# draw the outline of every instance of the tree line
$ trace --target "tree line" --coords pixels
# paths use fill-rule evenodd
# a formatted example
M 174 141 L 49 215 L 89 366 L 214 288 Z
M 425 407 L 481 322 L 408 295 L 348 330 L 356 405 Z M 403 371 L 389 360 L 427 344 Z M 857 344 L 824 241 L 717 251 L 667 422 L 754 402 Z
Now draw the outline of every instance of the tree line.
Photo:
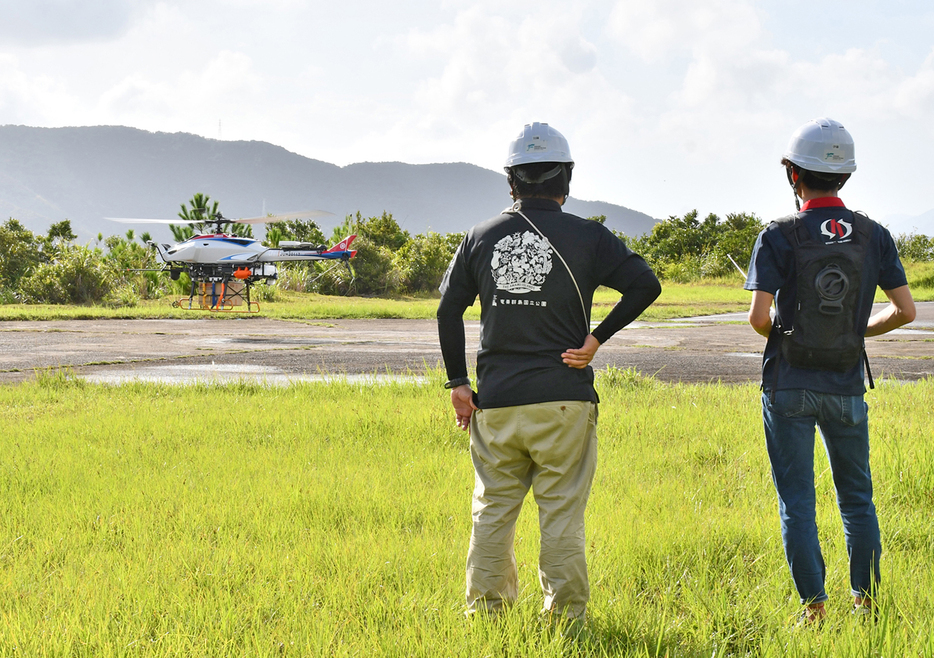
M 163 266 L 154 249 L 147 244 L 151 235 L 128 230 L 124 235 L 99 236 L 87 245 L 78 244 L 68 219 L 51 225 L 46 235 L 36 235 L 12 217 L 0 226 L 0 303 L 100 304 L 131 307 L 141 300 L 190 293 L 190 283 L 185 275 L 174 281 L 157 270 Z M 353 233 L 358 236 L 352 247 L 358 251 L 349 271 L 326 261 L 304 261 L 280 263 L 276 288 L 324 294 L 394 296 L 434 294 L 464 233 L 427 232 L 413 235 L 401 228 L 390 212 L 366 218 L 358 212 L 333 229 L 330 240 L 313 220 L 296 220 L 267 224 L 264 245 L 275 248 L 282 239 L 330 245 Z M 671 216 L 657 223 L 650 232 L 634 238 L 618 234 L 632 250 L 644 257 L 663 281 L 685 282 L 739 275 L 732 261 L 746 268 L 755 239 L 765 223 L 753 214 L 731 213 L 722 218 L 712 213 L 701 220 L 696 209 L 681 216 Z M 187 239 L 207 226 L 207 220 L 218 212 L 218 202 L 198 193 L 178 212 L 181 219 L 205 224 L 170 225 L 177 242 Z M 934 261 L 934 238 L 914 233 L 895 236 L 900 255 L 906 261 Z M 233 233 L 252 238 L 252 226 L 234 223 Z M 260 297 L 272 298 L 276 292 L 261 285 L 254 288 Z M 604 215 L 588 219 L 605 223 Z

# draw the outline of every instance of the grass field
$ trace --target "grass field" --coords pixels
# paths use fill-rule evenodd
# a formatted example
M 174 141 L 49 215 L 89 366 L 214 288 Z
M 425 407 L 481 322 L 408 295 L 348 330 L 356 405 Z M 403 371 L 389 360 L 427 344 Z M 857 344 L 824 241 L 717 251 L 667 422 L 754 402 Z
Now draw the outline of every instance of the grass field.
M 577 645 L 540 626 L 536 514 L 527 508 L 520 518 L 517 547 L 521 586 L 519 604 L 498 623 L 467 623 L 463 617 L 463 568 L 470 528 L 471 469 L 466 435 L 454 427 L 439 372 L 428 385 L 301 384 L 278 389 L 252 385 L 172 387 L 156 385 L 96 386 L 56 375 L 1 389 L 0 463 L 0 656 L 699 656 L 934 656 L 934 539 L 934 462 L 930 448 L 934 382 L 884 383 L 870 393 L 875 491 L 884 536 L 882 616 L 876 625 L 860 625 L 849 615 L 845 548 L 825 456 L 818 454 L 819 521 L 828 567 L 829 621 L 819 630 L 795 630 L 790 621 L 799 608 L 782 556 L 775 501 L 765 456 L 756 386 L 666 385 L 623 371 L 601 372 L 600 459 L 587 521 L 592 592 L 588 641 Z
M 260 301 L 260 314 L 266 317 L 285 319 L 381 318 L 434 319 L 438 304 L 438 297 L 385 298 L 371 297 L 339 297 L 280 291 L 275 295 L 276 301 Z M 75 306 L 36 304 L 14 304 L 0 305 L 0 320 L 66 320 L 99 319 L 204 318 L 229 319 L 242 315 L 238 313 L 218 313 L 172 307 L 171 298 L 143 302 L 133 307 L 112 308 L 103 306 Z M 746 310 L 749 304 L 750 294 L 736 285 L 714 285 L 692 286 L 673 284 L 665 287 L 661 299 L 644 315 L 648 319 L 661 319 Z M 612 290 L 599 289 L 594 297 L 593 320 L 603 319 L 619 298 L 619 294 Z M 476 304 L 467 310 L 464 318 L 477 320 L 480 316 L 480 306 Z
M 438 303 L 438 297 L 379 298 L 375 297 L 337 297 L 277 290 L 271 295 L 275 301 L 259 301 L 262 316 L 281 319 L 381 318 L 434 319 Z M 738 276 L 687 284 L 664 282 L 662 295 L 641 317 L 647 320 L 659 320 L 743 311 L 748 310 L 751 293 L 742 289 L 742 279 Z M 73 320 L 84 319 L 197 318 L 210 317 L 220 319 L 239 317 L 239 313 L 215 313 L 172 308 L 172 301 L 180 298 L 176 297 L 147 301 L 133 307 L 78 306 L 9 304 L 0 306 L 0 320 Z M 914 297 L 918 301 L 934 301 L 934 263 L 908 263 L 906 269 Z M 599 322 L 607 315 L 620 297 L 614 290 L 600 288 L 595 295 L 592 319 Z M 477 303 L 464 314 L 467 319 L 479 319 L 480 307 Z M 884 294 L 877 290 L 876 301 L 886 302 Z

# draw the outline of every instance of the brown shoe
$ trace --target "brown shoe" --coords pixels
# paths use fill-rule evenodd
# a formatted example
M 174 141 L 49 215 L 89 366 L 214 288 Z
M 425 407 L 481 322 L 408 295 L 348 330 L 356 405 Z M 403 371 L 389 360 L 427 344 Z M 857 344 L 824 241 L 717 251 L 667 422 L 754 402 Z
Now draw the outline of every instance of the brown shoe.
M 856 596 L 854 603 L 852 613 L 855 617 L 869 621 L 874 621 L 876 618 L 876 609 L 871 598 Z
M 807 604 L 800 614 L 795 626 L 802 627 L 819 626 L 826 616 L 826 612 L 824 602 Z

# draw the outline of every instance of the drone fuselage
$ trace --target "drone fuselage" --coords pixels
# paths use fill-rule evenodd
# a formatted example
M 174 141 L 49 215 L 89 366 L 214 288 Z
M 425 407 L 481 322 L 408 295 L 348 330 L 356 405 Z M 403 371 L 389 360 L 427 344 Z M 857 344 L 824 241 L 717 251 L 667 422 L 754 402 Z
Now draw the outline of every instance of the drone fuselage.
M 238 278 L 254 280 L 261 279 L 275 279 L 277 272 L 274 262 L 283 261 L 346 260 L 353 257 L 356 252 L 347 249 L 354 235 L 331 248 L 295 242 L 284 242 L 281 248 L 267 248 L 257 239 L 223 234 L 206 234 L 195 236 L 177 245 L 155 244 L 161 258 L 171 267 L 184 270 L 199 280 L 226 280 L 237 271 L 241 272 Z

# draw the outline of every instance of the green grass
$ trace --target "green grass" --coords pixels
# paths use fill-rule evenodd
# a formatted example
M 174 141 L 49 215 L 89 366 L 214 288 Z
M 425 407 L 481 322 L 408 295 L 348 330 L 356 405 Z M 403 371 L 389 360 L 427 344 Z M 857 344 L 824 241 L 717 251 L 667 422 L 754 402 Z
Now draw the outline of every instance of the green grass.
M 742 288 L 742 280 L 738 277 L 714 280 L 701 283 L 683 284 L 662 282 L 663 289 L 660 296 L 640 318 L 644 320 L 658 320 L 744 311 L 748 311 L 752 293 Z M 615 291 L 602 289 L 598 297 L 599 301 L 607 300 L 604 317 L 620 297 Z M 597 320 L 597 308 L 593 313 Z
M 291 320 L 350 318 L 385 318 L 434 319 L 438 304 L 438 297 L 414 297 L 394 298 L 329 296 L 282 291 L 277 294 L 277 301 L 260 302 L 260 316 Z M 202 318 L 227 319 L 244 316 L 240 313 L 216 313 L 172 307 L 170 298 L 143 302 L 134 307 L 114 308 L 99 306 L 32 305 L 18 304 L 0 305 L 0 320 L 44 320 Z M 727 284 L 665 284 L 661 298 L 645 313 L 644 318 L 655 320 L 744 310 L 748 309 L 750 294 L 734 282 Z M 592 316 L 595 322 L 605 317 L 620 298 L 616 291 L 601 288 L 596 292 Z M 465 312 L 465 319 L 477 320 L 481 316 L 478 303 Z
M 50 373 L 29 384 L 0 387 L 0 618 L 0 656 L 72 655 L 367 656 L 934 656 L 934 547 L 930 521 L 934 506 L 934 472 L 929 439 L 934 413 L 934 382 L 883 384 L 870 394 L 876 498 L 883 530 L 883 618 L 877 626 L 860 626 L 847 616 L 846 554 L 826 459 L 818 453 L 819 522 L 827 561 L 831 619 L 819 630 L 800 632 L 790 626 L 798 606 L 782 555 L 775 501 L 763 444 L 757 389 L 753 386 L 669 385 L 617 370 L 601 373 L 600 459 L 587 519 L 592 590 L 588 643 L 578 646 L 540 627 L 536 514 L 526 508 L 517 528 L 521 601 L 498 624 L 463 620 L 464 561 L 470 529 L 471 468 L 466 434 L 455 429 L 440 372 L 426 385 L 301 384 L 278 389 L 243 383 L 229 386 L 91 385 Z
M 280 291 L 276 295 L 278 301 L 259 301 L 260 313 L 249 315 L 283 319 L 385 318 L 434 319 L 439 299 L 428 297 L 384 298 L 372 297 L 343 297 Z M 0 305 L 0 320 L 21 320 L 44 321 L 48 320 L 194 318 L 230 319 L 245 316 L 240 312 L 213 312 L 172 307 L 172 301 L 179 297 L 145 301 L 134 307 L 115 308 L 100 306 L 79 306 L 36 304 L 16 304 Z M 470 319 L 479 319 L 479 306 L 468 310 L 466 317 Z
M 434 319 L 438 303 L 438 296 L 396 297 L 392 298 L 327 296 L 276 290 L 275 301 L 259 301 L 261 316 L 292 320 L 351 318 L 383 318 Z M 747 311 L 752 294 L 742 289 L 742 279 L 738 276 L 687 284 L 664 282 L 661 296 L 641 317 L 645 320 L 658 320 Z M 158 300 L 146 301 L 134 307 L 114 308 L 99 306 L 70 306 L 39 304 L 34 305 L 14 304 L 0 305 L 0 320 L 25 320 L 134 319 L 210 317 L 220 319 L 242 317 L 241 313 L 215 313 L 172 308 L 172 302 L 180 296 Z M 915 301 L 934 301 L 934 263 L 906 263 L 906 271 Z M 592 315 L 594 321 L 602 320 L 620 298 L 615 290 L 601 288 L 595 294 Z M 467 309 L 465 318 L 475 320 L 480 316 L 479 304 Z M 877 290 L 876 301 L 886 302 L 884 294 Z

